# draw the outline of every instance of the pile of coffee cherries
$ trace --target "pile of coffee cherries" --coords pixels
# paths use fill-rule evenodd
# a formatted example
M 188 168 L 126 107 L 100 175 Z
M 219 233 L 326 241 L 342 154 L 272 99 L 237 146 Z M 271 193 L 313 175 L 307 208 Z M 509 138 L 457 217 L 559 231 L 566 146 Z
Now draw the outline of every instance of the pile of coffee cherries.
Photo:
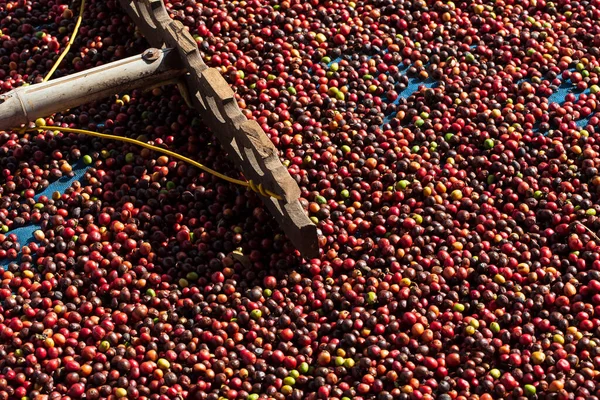
M 600 396 L 600 252 L 600 0 L 446 1 L 402 0 L 347 1 L 343 0 L 189 0 L 165 2 L 171 17 L 188 27 L 209 66 L 219 69 L 235 91 L 240 110 L 260 124 L 280 151 L 281 160 L 299 184 L 307 213 L 322 233 L 320 258 L 304 260 L 269 215 L 260 196 L 163 155 L 131 145 L 49 130 L 24 134 L 0 132 L 0 259 L 7 267 L 0 280 L 0 400 L 108 399 L 297 400 L 305 399 L 446 400 L 531 399 L 598 400 Z M 134 91 L 45 118 L 44 125 L 87 129 L 140 139 L 179 152 L 234 178 L 240 174 L 194 110 L 189 109 L 174 86 Z M 67 43 L 78 13 L 77 6 L 61 0 L 25 0 L 0 3 L 0 84 L 2 91 L 41 81 Z M 88 0 L 79 36 L 55 76 L 64 76 L 142 52 L 148 46 L 117 1 Z M 38 195 L 82 164 L 88 166 L 85 177 L 63 192 Z M 30 240 L 13 233 L 29 225 L 39 226 Z

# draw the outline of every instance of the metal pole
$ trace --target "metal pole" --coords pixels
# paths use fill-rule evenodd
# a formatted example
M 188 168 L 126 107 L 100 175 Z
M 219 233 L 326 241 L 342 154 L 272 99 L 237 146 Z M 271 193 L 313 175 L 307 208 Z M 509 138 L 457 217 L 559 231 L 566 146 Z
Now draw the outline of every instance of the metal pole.
M 151 87 L 187 73 L 182 67 L 178 52 L 170 49 L 157 49 L 151 48 L 141 54 L 74 74 L 46 82 L 18 88 L 0 96 L 0 130 L 15 128 L 41 117 L 45 117 L 61 111 L 79 106 L 94 101 L 109 97 L 114 94 L 138 88 Z
M 301 190 L 297 183 L 280 160 L 278 150 L 258 123 L 247 118 L 238 106 L 233 89 L 217 69 L 208 67 L 204 62 L 194 38 L 182 23 L 171 18 L 162 0 L 120 0 L 120 4 L 153 47 L 166 47 L 176 49 L 188 73 L 185 78 L 187 89 L 191 103 L 206 124 L 216 136 L 230 157 L 243 171 L 245 178 L 261 184 L 267 189 L 282 197 L 282 201 L 264 195 L 264 203 L 288 237 L 305 258 L 318 258 L 320 253 L 319 244 L 320 229 L 309 219 L 300 200 Z

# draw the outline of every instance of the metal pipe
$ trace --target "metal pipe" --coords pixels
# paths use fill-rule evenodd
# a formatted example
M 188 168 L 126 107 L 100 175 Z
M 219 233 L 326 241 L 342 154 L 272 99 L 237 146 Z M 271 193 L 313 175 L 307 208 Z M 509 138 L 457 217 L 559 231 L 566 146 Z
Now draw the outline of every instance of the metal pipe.
M 141 54 L 74 74 L 46 82 L 17 88 L 0 96 L 0 130 L 15 128 L 41 117 L 46 117 L 55 113 L 108 97 L 114 94 L 139 88 L 152 87 L 186 73 L 182 66 L 178 52 L 170 49 L 157 49 L 151 48 Z

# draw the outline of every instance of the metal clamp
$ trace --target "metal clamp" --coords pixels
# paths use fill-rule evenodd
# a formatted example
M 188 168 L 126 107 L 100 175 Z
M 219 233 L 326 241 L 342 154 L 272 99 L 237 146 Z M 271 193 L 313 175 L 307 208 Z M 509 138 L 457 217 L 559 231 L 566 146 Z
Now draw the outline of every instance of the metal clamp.
M 0 96 L 0 129 L 4 130 L 13 128 L 52 114 L 87 103 L 109 97 L 116 93 L 159 84 L 173 78 L 182 76 L 186 71 L 182 67 L 180 59 L 177 52 L 166 49 L 149 49 L 144 54 L 131 57 L 74 74 L 33 85 L 20 87 Z M 151 58 L 152 62 L 148 62 L 147 57 Z

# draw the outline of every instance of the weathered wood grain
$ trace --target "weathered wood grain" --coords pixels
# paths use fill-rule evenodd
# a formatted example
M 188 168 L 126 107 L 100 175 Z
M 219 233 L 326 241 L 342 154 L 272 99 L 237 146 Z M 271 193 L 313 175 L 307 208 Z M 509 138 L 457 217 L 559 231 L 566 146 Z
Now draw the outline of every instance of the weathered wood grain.
M 282 197 L 282 201 L 269 197 L 262 197 L 265 203 L 288 237 L 304 257 L 314 258 L 319 256 L 318 239 L 319 231 L 308 217 L 299 200 L 300 189 L 285 167 L 280 162 L 277 149 L 257 122 L 249 120 L 243 115 L 236 102 L 234 92 L 218 70 L 208 67 L 203 61 L 194 38 L 180 22 L 171 19 L 161 0 L 120 0 L 121 5 L 151 45 L 155 47 L 172 47 L 178 51 L 184 65 L 189 73 L 186 77 L 187 89 L 194 107 L 221 143 L 229 155 L 242 171 L 245 177 Z

